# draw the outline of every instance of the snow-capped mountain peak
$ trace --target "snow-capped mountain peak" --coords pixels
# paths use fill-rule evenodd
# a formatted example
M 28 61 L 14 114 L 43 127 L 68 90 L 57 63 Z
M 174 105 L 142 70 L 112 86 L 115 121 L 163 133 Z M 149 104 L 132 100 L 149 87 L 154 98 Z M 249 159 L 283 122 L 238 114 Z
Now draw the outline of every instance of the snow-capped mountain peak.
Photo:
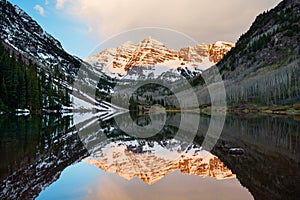
M 234 44 L 226 42 L 219 41 L 213 44 L 206 45 L 208 44 L 197 45 L 193 47 L 184 47 L 177 51 L 168 47 L 163 43 L 149 36 L 136 44 L 131 41 L 128 41 L 115 48 L 106 49 L 95 55 L 89 57 L 85 60 L 93 65 L 101 71 L 110 76 L 116 78 L 123 77 L 128 74 L 128 71 L 136 67 L 145 67 L 142 71 L 151 70 L 148 74 L 153 72 L 159 76 L 160 74 L 155 72 L 156 68 L 155 66 L 165 66 L 168 72 L 168 68 L 172 71 L 179 73 L 181 68 L 189 69 L 198 73 L 212 66 L 221 60 L 226 53 L 234 46 Z M 146 74 L 139 74 L 138 76 L 142 75 Z M 165 71 L 160 72 L 164 73 Z

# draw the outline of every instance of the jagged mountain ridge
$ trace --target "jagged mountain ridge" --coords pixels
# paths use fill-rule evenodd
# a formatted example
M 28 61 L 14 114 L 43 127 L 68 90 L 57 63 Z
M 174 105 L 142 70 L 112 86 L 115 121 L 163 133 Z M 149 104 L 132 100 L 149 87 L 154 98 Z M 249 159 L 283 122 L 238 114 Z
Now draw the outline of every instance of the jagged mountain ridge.
M 1 15 L 0 26 L 0 39 L 20 53 L 26 58 L 38 63 L 43 66 L 53 66 L 58 65 L 63 72 L 74 75 L 82 63 L 82 60 L 65 52 L 60 42 L 52 36 L 43 30 L 41 26 L 26 13 L 17 6 L 15 5 L 13 6 L 9 1 L 0 0 L 0 11 Z
M 92 64 L 105 73 L 114 77 L 123 76 L 131 69 L 137 66 L 141 67 L 158 66 L 166 66 L 168 69 L 158 69 L 156 73 L 154 67 L 150 73 L 154 71 L 154 76 L 159 76 L 170 68 L 172 72 L 181 71 L 179 69 L 185 68 L 191 70 L 197 71 L 198 73 L 206 69 L 220 61 L 223 57 L 235 44 L 219 41 L 213 44 L 207 45 L 205 44 L 182 48 L 178 51 L 169 48 L 161 42 L 149 36 L 137 44 L 135 44 L 131 41 L 128 41 L 116 48 L 105 49 L 98 54 L 89 57 L 85 60 Z
M 213 63 L 214 64 L 218 63 L 225 55 L 226 54 L 232 49 L 235 45 L 232 43 L 221 41 L 217 41 L 217 42 L 210 44 L 205 44 L 197 45 L 193 47 L 187 47 L 181 48 L 179 52 L 179 56 L 183 58 L 184 61 L 199 63 L 202 63 L 207 56 L 209 60 L 209 61 Z

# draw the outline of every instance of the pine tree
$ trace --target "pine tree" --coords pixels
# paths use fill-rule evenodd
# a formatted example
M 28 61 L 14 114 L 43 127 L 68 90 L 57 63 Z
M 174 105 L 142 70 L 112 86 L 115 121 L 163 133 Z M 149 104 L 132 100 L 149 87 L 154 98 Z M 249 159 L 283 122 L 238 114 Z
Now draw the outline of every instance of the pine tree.
M 53 104 L 55 103 L 54 98 L 54 92 L 52 86 L 52 79 L 50 75 L 49 78 L 47 88 L 47 92 L 49 107 L 48 105 L 49 109 L 53 109 L 55 105 Z
M 19 70 L 18 77 L 18 85 L 17 89 L 18 101 L 18 108 L 24 109 L 26 106 L 26 91 L 25 76 L 23 71 Z
M 65 104 L 66 106 L 70 106 L 71 105 L 69 91 L 66 87 L 65 92 Z

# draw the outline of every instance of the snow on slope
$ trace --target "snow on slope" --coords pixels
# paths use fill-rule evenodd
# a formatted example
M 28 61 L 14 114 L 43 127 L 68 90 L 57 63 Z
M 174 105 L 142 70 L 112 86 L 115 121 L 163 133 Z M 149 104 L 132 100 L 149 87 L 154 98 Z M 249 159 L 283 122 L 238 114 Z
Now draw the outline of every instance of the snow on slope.
M 54 66 L 56 65 L 60 67 L 60 69 L 68 75 L 75 75 L 76 70 L 81 66 L 82 62 L 80 59 L 65 52 L 60 42 L 52 36 L 43 30 L 41 26 L 26 13 L 17 6 L 13 6 L 10 2 L 6 1 L 0 1 L 0 11 L 1 15 L 0 26 L 0 39 L 19 53 L 20 53 L 25 57 L 43 66 Z
M 164 73 L 168 71 L 179 74 L 181 69 L 188 69 L 197 73 L 200 73 L 218 62 L 235 44 L 219 41 L 213 44 L 208 45 L 204 44 L 191 47 L 182 48 L 179 52 L 169 48 L 158 40 L 149 37 L 136 44 L 130 41 L 128 41 L 116 48 L 110 48 L 103 51 L 98 54 L 89 57 L 85 60 L 93 65 L 99 70 L 113 78 L 123 78 L 123 77 L 135 79 L 148 77 L 149 78 L 156 78 Z M 143 67 L 142 73 L 138 73 L 139 70 L 130 71 L 137 67 Z M 160 67 L 157 66 L 164 66 Z

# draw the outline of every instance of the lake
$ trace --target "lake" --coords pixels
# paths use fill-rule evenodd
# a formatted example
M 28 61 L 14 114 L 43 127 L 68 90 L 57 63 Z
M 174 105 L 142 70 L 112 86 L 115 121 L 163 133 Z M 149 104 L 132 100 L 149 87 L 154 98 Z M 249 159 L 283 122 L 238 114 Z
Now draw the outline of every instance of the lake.
M 295 199 L 300 196 L 300 118 L 296 116 L 227 115 L 222 133 L 217 139 L 213 149 L 208 151 L 202 146 L 211 118 L 207 116 L 201 116 L 197 135 L 193 136 L 193 141 L 189 143 L 182 142 L 176 135 L 182 115 L 170 113 L 166 116 L 166 124 L 157 134 L 146 138 L 136 137 L 123 131 L 119 127 L 124 126 L 132 126 L 131 122 L 119 116 L 119 120 L 115 120 L 116 116 L 111 116 L 104 114 L 90 117 L 89 113 L 80 113 L 73 115 L 38 115 L 26 116 L 0 115 L 0 153 L 1 157 L 0 170 L 1 188 L 0 199 L 114 199 L 255 199 Z M 135 124 L 142 127 L 150 123 L 152 119 L 147 116 L 133 116 Z M 188 119 L 192 120 L 196 114 L 189 114 Z M 122 125 L 115 122 L 120 120 Z M 156 120 L 163 120 L 159 116 Z

